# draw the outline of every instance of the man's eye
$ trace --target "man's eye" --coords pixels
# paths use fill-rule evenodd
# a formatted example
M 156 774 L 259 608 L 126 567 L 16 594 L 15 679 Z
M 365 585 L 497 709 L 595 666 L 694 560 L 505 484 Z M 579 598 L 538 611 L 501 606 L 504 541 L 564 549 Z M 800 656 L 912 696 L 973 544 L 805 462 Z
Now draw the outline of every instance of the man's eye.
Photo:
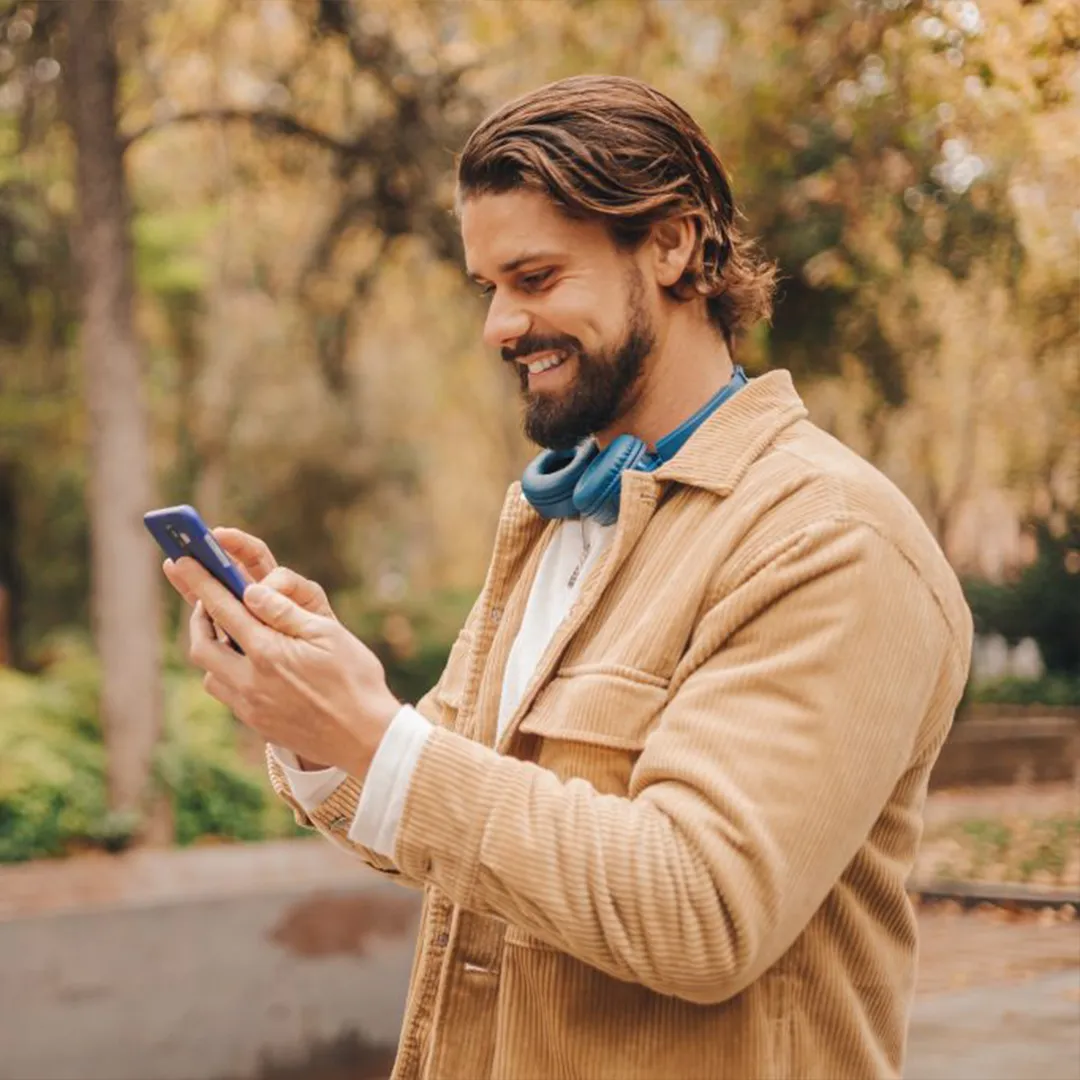
M 552 275 L 552 270 L 546 270 L 527 275 L 521 279 L 523 287 L 525 291 L 537 291 L 544 286 L 548 282 Z
M 487 283 L 477 283 L 478 291 L 481 297 L 490 298 L 493 294 L 495 290 L 494 285 Z

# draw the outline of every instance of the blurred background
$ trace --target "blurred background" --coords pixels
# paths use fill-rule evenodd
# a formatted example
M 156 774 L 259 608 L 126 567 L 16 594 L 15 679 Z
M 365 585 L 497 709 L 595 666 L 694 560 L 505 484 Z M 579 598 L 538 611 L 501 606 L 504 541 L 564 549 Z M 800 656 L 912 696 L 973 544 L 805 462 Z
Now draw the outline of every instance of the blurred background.
M 360 0 L 0 0 L 0 864 L 0 986 L 24 1011 L 5 1009 L 0 1077 L 279 1076 L 384 1075 L 406 977 L 414 901 L 373 888 L 344 857 L 305 841 L 266 783 L 259 746 L 208 696 L 184 662 L 185 613 L 166 587 L 140 514 L 154 506 L 190 501 L 210 523 L 238 525 L 266 539 L 281 561 L 324 584 L 341 618 L 382 656 L 397 694 L 413 701 L 433 683 L 484 574 L 503 493 L 534 452 L 520 434 L 516 379 L 479 343 L 484 306 L 465 278 L 452 202 L 455 153 L 484 114 L 514 95 L 570 73 L 603 72 L 641 76 L 680 101 L 702 124 L 728 166 L 746 221 L 782 270 L 776 317 L 741 343 L 739 358 L 751 373 L 789 367 L 815 421 L 879 466 L 916 504 L 964 582 L 978 630 L 971 686 L 934 783 L 917 892 L 981 911 L 927 910 L 927 933 L 944 959 L 924 977 L 930 1012 L 1033 975 L 1062 980 L 1020 1008 L 1058 1008 L 1058 1058 L 1009 1057 L 999 1046 L 976 1069 L 952 1043 L 936 1057 L 925 1030 L 914 1076 L 1080 1076 L 1080 1007 L 1075 916 L 1080 867 L 1080 12 L 1070 0 Z M 991 1046 L 1016 998 L 971 1007 L 987 1028 L 964 1042 Z M 178 951 L 153 968 L 117 960 L 169 939 Z M 986 973 L 962 957 L 1014 956 Z M 58 1022 L 73 1038 L 68 1058 L 52 1035 Z

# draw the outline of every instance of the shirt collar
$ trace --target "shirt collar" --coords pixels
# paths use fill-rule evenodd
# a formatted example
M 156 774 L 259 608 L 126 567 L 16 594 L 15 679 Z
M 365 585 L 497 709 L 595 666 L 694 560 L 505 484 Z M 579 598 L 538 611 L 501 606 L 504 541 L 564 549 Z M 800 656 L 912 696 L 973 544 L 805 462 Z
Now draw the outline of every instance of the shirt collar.
M 787 370 L 777 369 L 750 381 L 726 401 L 697 429 L 673 458 L 659 467 L 653 474 L 660 481 L 674 481 L 728 496 L 746 472 L 788 426 L 807 417 L 808 413 Z

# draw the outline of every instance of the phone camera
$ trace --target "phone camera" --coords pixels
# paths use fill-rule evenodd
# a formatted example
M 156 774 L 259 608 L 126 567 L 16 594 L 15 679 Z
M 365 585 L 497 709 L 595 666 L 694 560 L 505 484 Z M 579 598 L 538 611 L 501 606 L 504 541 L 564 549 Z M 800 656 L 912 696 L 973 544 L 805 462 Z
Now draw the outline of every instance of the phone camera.
M 189 540 L 186 534 L 181 533 L 176 527 L 171 524 L 166 524 L 166 530 L 175 543 L 182 548 L 188 546 Z

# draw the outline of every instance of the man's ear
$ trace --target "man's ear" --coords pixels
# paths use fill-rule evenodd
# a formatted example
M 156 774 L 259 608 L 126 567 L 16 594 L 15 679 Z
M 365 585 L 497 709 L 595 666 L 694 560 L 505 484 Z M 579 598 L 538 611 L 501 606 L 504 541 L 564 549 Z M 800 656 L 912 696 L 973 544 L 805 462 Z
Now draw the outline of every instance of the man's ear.
M 697 238 L 696 222 L 692 217 L 684 216 L 657 223 L 652 229 L 651 244 L 655 266 L 654 270 L 658 284 L 665 287 L 673 286 L 679 281 L 688 266 Z

